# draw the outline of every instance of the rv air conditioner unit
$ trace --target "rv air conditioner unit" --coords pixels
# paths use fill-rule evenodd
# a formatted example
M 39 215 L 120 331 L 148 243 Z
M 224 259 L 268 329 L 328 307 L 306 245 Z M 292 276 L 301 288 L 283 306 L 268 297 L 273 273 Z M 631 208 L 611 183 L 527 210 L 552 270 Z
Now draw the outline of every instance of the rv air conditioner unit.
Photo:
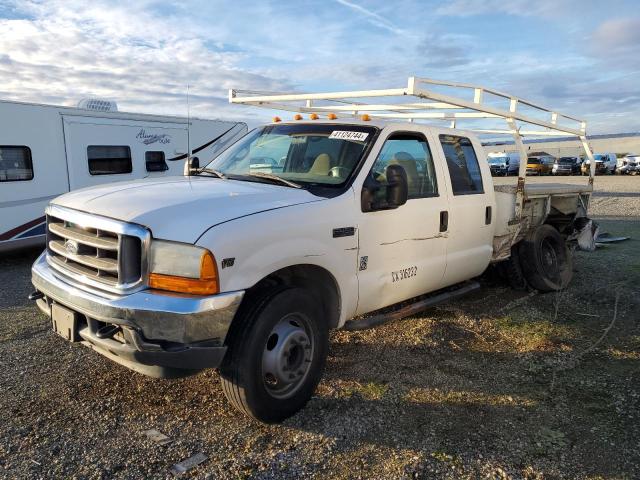
M 116 102 L 107 100 L 95 99 L 82 99 L 78 104 L 78 108 L 96 111 L 105 112 L 114 112 L 118 111 Z

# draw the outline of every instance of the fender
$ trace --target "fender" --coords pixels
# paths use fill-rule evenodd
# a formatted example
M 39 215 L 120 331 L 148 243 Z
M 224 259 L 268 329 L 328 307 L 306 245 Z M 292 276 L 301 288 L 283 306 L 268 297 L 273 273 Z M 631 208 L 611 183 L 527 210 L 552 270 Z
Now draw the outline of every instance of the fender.
M 356 312 L 358 293 L 357 267 L 358 261 L 358 236 L 354 213 L 357 207 L 353 190 L 349 189 L 343 195 L 327 200 L 273 210 L 227 222 L 210 229 L 199 240 L 197 244 L 210 250 L 214 255 L 218 264 L 221 292 L 248 289 L 277 270 L 296 265 L 314 265 L 325 269 L 333 276 L 338 286 L 341 307 L 339 327 Z M 354 227 L 352 235 L 350 230 L 348 235 L 334 237 L 333 229 Z

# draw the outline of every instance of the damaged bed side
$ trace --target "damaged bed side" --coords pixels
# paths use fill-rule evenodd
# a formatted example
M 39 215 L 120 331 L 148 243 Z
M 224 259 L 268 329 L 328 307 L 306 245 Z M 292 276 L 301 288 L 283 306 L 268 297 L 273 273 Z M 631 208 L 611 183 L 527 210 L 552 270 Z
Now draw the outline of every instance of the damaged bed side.
M 595 174 L 595 160 L 586 139 L 586 122 L 580 122 L 580 130 L 572 133 L 578 137 L 590 164 L 589 178 L 587 184 L 553 183 L 526 183 L 526 161 L 520 161 L 517 184 L 494 185 L 498 219 L 493 244 L 494 249 L 492 262 L 496 263 L 511 286 L 518 289 L 532 288 L 541 291 L 557 291 L 565 288 L 571 281 L 573 274 L 572 252 L 576 248 L 587 251 L 595 251 L 598 227 L 588 216 L 588 212 Z M 512 119 L 506 119 L 521 158 L 527 159 L 527 151 L 522 140 L 520 131 Z M 551 112 L 552 122 L 557 121 L 557 113 Z
M 593 184 L 581 185 L 554 183 L 537 183 L 524 185 L 523 206 L 519 218 L 516 211 L 517 199 L 517 187 L 513 185 L 494 185 L 497 207 L 497 228 L 493 243 L 494 251 L 492 261 L 499 262 L 510 258 L 514 247 L 532 230 L 544 224 L 552 225 L 562 234 L 569 245 L 587 251 L 595 251 L 595 239 L 598 233 L 597 225 L 588 216 L 588 210 Z

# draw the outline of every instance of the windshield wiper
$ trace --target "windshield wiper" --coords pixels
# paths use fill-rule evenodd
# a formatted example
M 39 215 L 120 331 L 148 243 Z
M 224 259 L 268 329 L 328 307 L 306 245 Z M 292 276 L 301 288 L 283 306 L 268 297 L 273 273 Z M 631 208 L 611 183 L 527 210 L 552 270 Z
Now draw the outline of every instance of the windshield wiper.
M 227 179 L 228 177 L 223 173 L 217 170 L 204 167 L 196 170 L 195 173 L 197 175 L 201 173 L 208 173 L 222 179 Z
M 261 178 L 267 179 L 279 182 L 287 186 L 294 188 L 298 188 L 299 189 L 304 187 L 294 182 L 287 180 L 276 175 L 264 172 L 253 172 L 251 173 L 246 173 L 246 175 Z

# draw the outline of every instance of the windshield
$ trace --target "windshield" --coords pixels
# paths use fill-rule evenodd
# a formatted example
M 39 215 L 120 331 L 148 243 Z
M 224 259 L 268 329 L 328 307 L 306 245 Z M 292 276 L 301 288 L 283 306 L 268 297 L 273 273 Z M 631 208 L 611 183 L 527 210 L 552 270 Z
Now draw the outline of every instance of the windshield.
M 285 124 L 265 126 L 252 131 L 208 164 L 206 168 L 220 172 L 229 178 L 250 181 L 269 182 L 268 176 L 276 176 L 303 186 L 315 185 L 335 187 L 343 185 L 354 171 L 366 149 L 372 141 L 377 128 L 368 126 L 317 124 Z
M 563 157 L 558 160 L 559 165 L 560 164 L 572 164 L 576 162 L 576 159 L 572 157 Z
M 528 164 L 535 164 L 533 165 L 539 164 L 541 163 L 539 158 L 529 158 L 528 160 Z
M 595 154 L 594 157 L 595 160 L 598 161 L 603 161 L 608 159 L 609 158 L 605 155 L 599 154 Z
M 509 164 L 508 157 L 504 156 L 506 157 L 489 157 L 488 159 L 488 163 L 490 164 L 496 165 Z

